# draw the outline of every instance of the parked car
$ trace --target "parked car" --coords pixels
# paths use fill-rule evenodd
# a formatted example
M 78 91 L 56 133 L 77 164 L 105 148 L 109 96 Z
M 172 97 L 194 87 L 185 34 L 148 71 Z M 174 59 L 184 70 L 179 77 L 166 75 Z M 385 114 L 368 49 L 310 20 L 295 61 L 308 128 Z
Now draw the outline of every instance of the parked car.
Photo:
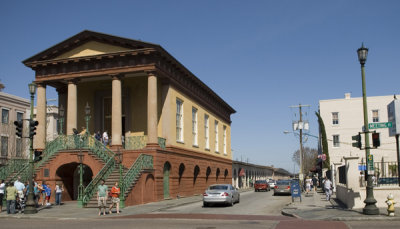
M 274 188 L 274 195 L 287 194 L 291 195 L 291 188 L 290 190 L 291 181 L 289 180 L 278 180 L 275 185 Z
M 211 204 L 218 204 L 216 203 L 228 204 L 229 206 L 233 206 L 235 202 L 236 203 L 240 203 L 240 194 L 238 190 L 236 188 L 229 184 L 215 184 L 208 187 L 203 194 L 203 206 L 206 207 L 210 205 Z
M 272 188 L 274 188 L 275 184 L 275 180 L 270 179 L 268 182 L 269 186 Z
M 255 192 L 264 191 L 270 191 L 270 187 L 267 181 L 265 180 L 256 180 L 254 185 L 255 191 Z

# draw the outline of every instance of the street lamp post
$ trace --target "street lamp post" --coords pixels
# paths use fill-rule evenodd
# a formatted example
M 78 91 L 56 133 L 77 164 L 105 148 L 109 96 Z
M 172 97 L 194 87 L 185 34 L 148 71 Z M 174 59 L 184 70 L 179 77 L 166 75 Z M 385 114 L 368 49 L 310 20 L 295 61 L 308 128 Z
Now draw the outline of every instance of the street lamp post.
M 362 47 L 357 50 L 358 58 L 361 65 L 362 84 L 363 106 L 364 123 L 365 143 L 365 149 L 367 164 L 367 172 L 368 176 L 367 176 L 366 199 L 364 200 L 365 206 L 363 209 L 363 214 L 370 215 L 379 215 L 379 210 L 375 204 L 377 202 L 374 197 L 373 192 L 373 185 L 372 174 L 369 170 L 369 165 L 373 162 L 369 160 L 370 153 L 369 140 L 368 116 L 367 107 L 366 87 L 365 84 L 365 73 L 364 66 L 367 58 L 368 52 L 368 48 L 365 48 L 362 43 Z
M 60 114 L 59 121 L 59 126 L 60 124 L 59 128 L 60 126 L 59 134 L 62 135 L 63 133 L 63 129 L 64 117 L 64 113 L 65 111 L 63 105 L 61 104 L 59 111 L 59 116 Z
M 81 148 L 77 156 L 80 164 L 79 171 L 80 181 L 78 188 L 78 204 L 81 208 L 83 205 L 83 189 L 84 191 L 83 182 L 83 161 L 84 153 L 83 155 Z
M 120 177 L 119 181 L 120 191 L 120 207 L 123 208 L 125 207 L 125 198 L 124 196 L 125 192 L 123 184 L 123 167 L 122 163 L 123 159 L 123 153 L 119 151 L 121 150 L 118 147 L 118 150 L 116 154 L 117 158 L 117 161 L 119 165 L 119 172 Z
M 29 173 L 28 177 L 29 181 L 29 194 L 28 194 L 26 206 L 24 210 L 24 214 L 33 214 L 37 213 L 36 205 L 34 199 L 34 195 L 33 190 L 34 192 L 33 183 L 33 172 L 34 168 L 33 153 L 33 136 L 34 135 L 30 136 L 30 146 L 29 167 Z M 33 120 L 34 105 L 34 96 L 36 92 L 36 84 L 32 82 L 28 85 L 29 87 L 29 91 L 31 96 L 30 115 L 30 121 Z
M 89 121 L 91 116 L 90 115 L 90 107 L 88 103 L 88 101 L 85 107 L 85 112 L 86 116 L 85 114 L 86 126 L 86 132 L 88 136 L 89 134 Z

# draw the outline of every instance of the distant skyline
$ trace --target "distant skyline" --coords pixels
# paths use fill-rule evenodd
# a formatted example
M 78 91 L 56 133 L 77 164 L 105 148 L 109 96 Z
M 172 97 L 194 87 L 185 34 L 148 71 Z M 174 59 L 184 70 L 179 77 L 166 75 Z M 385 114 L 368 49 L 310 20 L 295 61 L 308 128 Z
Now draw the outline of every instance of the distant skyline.
M 34 78 L 34 72 L 23 65 L 22 61 L 86 29 L 128 38 L 159 44 L 213 90 L 238 112 L 232 115 L 232 140 L 233 158 L 261 165 L 273 165 L 293 172 L 292 154 L 299 148 L 298 140 L 292 134 L 284 135 L 285 130 L 291 131 L 292 120 L 299 118 L 293 114 L 299 111 L 288 107 L 300 104 L 310 104 L 310 108 L 305 110 L 310 123 L 310 134 L 318 135 L 318 125 L 315 113 L 318 109 L 318 100 L 344 98 L 344 94 L 350 92 L 352 97 L 361 97 L 361 73 L 356 51 L 362 44 L 369 48 L 366 70 L 367 96 L 374 96 L 399 94 L 400 77 L 398 71 L 400 47 L 400 2 L 395 0 L 384 1 L 358 0 L 320 1 L 316 0 L 304 1 L 257 1 L 245 2 L 237 0 L 206 1 L 184 1 L 180 0 L 162 1 L 109 1 L 99 0 L 75 1 L 1 1 L 0 25 L 2 29 L 0 40 L 0 80 L 5 86 L 4 92 L 29 99 L 28 85 Z M 57 98 L 57 92 L 48 86 L 47 100 Z M 305 145 L 316 149 L 318 141 L 311 137 Z

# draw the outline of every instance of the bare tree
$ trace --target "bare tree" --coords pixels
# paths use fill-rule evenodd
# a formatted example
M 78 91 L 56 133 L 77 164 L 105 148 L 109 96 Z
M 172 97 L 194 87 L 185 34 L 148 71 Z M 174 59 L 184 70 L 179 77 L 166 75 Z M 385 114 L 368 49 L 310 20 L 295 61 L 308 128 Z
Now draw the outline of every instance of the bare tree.
M 303 171 L 305 171 L 305 174 L 309 174 L 308 173 L 315 165 L 318 154 L 318 150 L 313 148 L 305 147 L 303 147 L 303 161 L 302 159 L 303 165 Z M 298 165 L 300 165 L 300 150 L 298 150 L 293 153 L 292 160 Z

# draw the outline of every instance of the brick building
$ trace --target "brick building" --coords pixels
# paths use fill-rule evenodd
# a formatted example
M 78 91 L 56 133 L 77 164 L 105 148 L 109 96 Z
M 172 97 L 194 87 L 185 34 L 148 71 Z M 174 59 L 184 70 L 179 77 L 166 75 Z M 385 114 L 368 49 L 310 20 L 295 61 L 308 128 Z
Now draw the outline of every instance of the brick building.
M 202 193 L 207 186 L 214 183 L 230 183 L 232 178 L 232 169 L 230 133 L 231 115 L 236 111 L 159 45 L 90 31 L 84 31 L 37 54 L 22 63 L 34 70 L 37 89 L 37 109 L 36 118 L 39 122 L 33 148 L 44 151 L 44 159 L 35 165 L 36 180 L 46 180 L 53 188 L 56 183 L 62 183 L 66 190 L 62 200 L 73 200 L 78 198 L 80 164 L 83 163 L 83 202 L 88 205 L 93 204 L 95 189 L 100 179 L 104 179 L 111 186 L 114 181 L 121 180 L 126 205 L 133 205 Z M 53 141 L 46 144 L 45 136 L 46 110 L 46 87 L 53 87 L 57 89 L 59 105 L 64 114 L 59 114 L 60 122 L 63 133 Z M 107 132 L 111 143 L 105 146 L 94 138 L 92 134 Z M 74 135 L 74 129 L 80 131 L 88 125 L 86 134 Z

